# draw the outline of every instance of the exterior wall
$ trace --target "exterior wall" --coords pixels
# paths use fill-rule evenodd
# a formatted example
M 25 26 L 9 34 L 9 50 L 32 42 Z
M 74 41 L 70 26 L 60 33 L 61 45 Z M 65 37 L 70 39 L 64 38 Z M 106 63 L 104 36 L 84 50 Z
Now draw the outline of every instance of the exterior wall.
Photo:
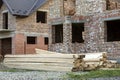
M 37 39 L 37 44 L 33 45 L 29 44 L 26 44 L 26 54 L 33 53 L 35 53 L 35 48 L 40 48 L 41 49 L 48 50 L 47 44 L 46 46 L 44 43 L 44 37 L 40 36 L 38 36 Z
M 86 28 L 90 28 L 85 32 L 87 32 L 89 36 L 86 37 L 86 40 L 87 44 L 85 45 L 89 45 L 89 50 L 88 48 L 87 51 L 87 52 L 91 52 L 96 51 L 94 52 L 102 51 L 106 51 L 106 52 L 119 54 L 120 48 L 120 44 L 119 46 L 120 41 L 107 42 L 106 39 L 106 35 L 108 35 L 104 33 L 106 33 L 105 29 L 106 29 L 104 25 L 104 20 L 111 20 L 120 19 L 119 17 L 120 15 L 120 10 L 114 10 L 110 11 L 106 11 L 106 12 L 95 15 L 94 15 L 91 17 L 89 17 L 90 22 L 85 23 L 87 24 Z M 89 44 L 88 43 L 89 41 Z
M 90 15 L 96 13 L 100 13 L 106 10 L 106 1 L 104 0 L 76 0 L 76 15 L 85 15 L 83 16 Z
M 9 28 L 10 30 L 14 30 L 14 32 L 8 37 L 12 37 L 12 54 L 28 54 L 35 53 L 35 48 L 38 48 L 48 50 L 48 45 L 45 45 L 44 42 L 44 37 L 49 37 L 49 50 L 58 52 L 67 53 L 77 53 L 96 52 L 101 52 L 105 51 L 111 53 L 119 53 L 120 47 L 119 42 L 120 44 L 120 41 L 108 42 L 105 41 L 106 34 L 105 29 L 106 29 L 104 25 L 104 20 L 108 19 L 119 19 L 120 13 L 119 14 L 120 10 L 119 9 L 107 11 L 106 8 L 106 0 L 76 0 L 76 13 L 73 15 L 72 16 L 64 14 L 64 7 L 63 0 L 49 0 L 46 4 L 39 9 L 37 10 L 42 11 L 47 11 L 47 23 L 50 23 L 48 24 L 40 23 L 36 23 L 36 12 L 35 12 L 28 17 L 26 17 L 12 16 L 9 12 L 9 18 L 8 16 L 9 22 L 8 21 Z M 72 23 L 84 23 L 84 29 L 85 29 L 83 37 L 84 37 L 84 43 L 72 43 Z M 58 24 L 63 24 L 63 43 L 52 43 L 53 36 L 52 35 L 52 25 L 56 25 Z M 36 36 L 37 38 L 37 44 L 33 45 L 29 44 L 26 44 L 26 37 L 28 36 Z M 0 29 L 2 29 L 2 12 L 6 11 L 7 9 L 5 5 L 3 5 L 0 10 Z
M 102 52 L 107 51 L 105 52 L 119 54 L 120 48 L 120 44 L 119 46 L 120 41 L 106 42 L 106 30 L 104 20 L 120 19 L 120 11 L 119 9 L 111 10 L 107 11 L 106 8 L 106 1 L 104 0 L 76 0 L 76 11 L 75 15 L 71 16 L 71 17 L 66 19 L 66 15 L 65 17 L 57 18 L 51 18 L 51 25 L 64 24 L 63 27 L 63 34 L 64 38 L 63 43 L 57 43 L 53 44 L 52 41 L 51 41 L 49 45 L 49 49 L 53 51 L 67 53 L 79 53 L 96 52 Z M 83 22 L 85 23 L 84 28 L 85 29 L 84 34 L 84 43 L 70 43 L 72 42 L 71 37 L 72 34 L 70 33 L 72 32 L 71 25 L 73 23 L 80 23 Z M 51 32 L 51 33 L 49 34 L 53 34 L 52 33 L 52 28 L 50 28 Z M 52 35 L 50 37 L 50 39 L 53 39 L 52 38 Z
M 102 12 L 106 10 L 106 0 L 75 0 L 75 8 L 76 6 L 75 13 L 76 11 L 75 15 L 80 15 L 84 16 L 93 14 L 94 13 L 98 13 Z M 63 7 L 65 3 L 63 3 L 63 0 L 53 0 L 50 5 L 50 18 L 58 18 L 64 16 L 64 14 L 65 12 Z M 69 6 L 64 6 L 67 7 Z
M 85 53 L 86 52 L 85 47 L 85 43 L 72 43 L 72 25 L 71 24 L 76 22 L 79 23 L 84 22 L 85 18 L 86 17 L 76 16 L 71 17 L 69 16 L 65 16 L 64 20 L 62 21 L 66 21 L 62 23 L 63 25 L 63 43 L 57 43 L 53 44 L 52 41 L 53 36 L 51 35 L 51 39 L 50 37 L 51 41 L 49 45 L 49 49 L 53 51 L 65 53 Z M 57 20 L 55 22 L 54 19 L 52 23 L 55 23 Z M 50 34 L 52 34 L 52 27 L 51 29 L 51 33 Z M 59 24 L 59 19 L 58 22 Z M 60 22 L 62 22 L 61 20 Z
M 4 3 L 0 10 L 0 29 L 3 29 L 3 14 L 4 12 L 8 12 L 8 25 L 9 25 L 8 29 L 11 30 L 15 30 L 16 24 L 16 17 L 11 15 L 11 14 L 8 10 L 6 6 L 5 7 Z
M 16 34 L 13 39 L 13 46 L 14 46 L 13 50 L 14 48 L 13 52 L 14 50 L 13 54 L 24 54 L 24 52 L 25 46 L 24 48 L 25 42 L 25 38 L 23 34 Z
M 49 25 L 46 23 L 40 23 L 42 22 L 36 23 L 36 12 L 33 13 L 27 17 L 14 16 L 12 15 L 11 14 L 8 10 L 4 4 L 0 9 L 0 29 L 2 29 L 3 25 L 3 17 L 2 13 L 6 11 L 8 11 L 8 30 L 14 30 L 13 32 L 9 33 L 4 32 L 4 31 L 0 33 L 1 35 L 0 34 L 0 39 L 2 39 L 6 38 L 6 34 L 7 35 L 10 35 L 8 36 L 7 37 L 11 37 L 12 39 L 12 54 L 30 54 L 35 53 L 35 48 L 45 49 L 46 50 L 48 49 L 48 45 L 45 45 L 44 42 L 44 37 L 48 37 L 49 35 Z M 26 44 L 26 37 L 29 36 L 37 36 L 37 43 L 36 45 L 32 45 Z M 49 7 L 48 7 L 50 3 L 50 2 L 49 0 L 46 4 L 38 9 L 40 11 L 46 11 L 47 13 L 47 19 L 49 19 Z
M 44 42 L 44 37 L 40 36 L 36 36 L 37 38 L 37 43 L 35 44 L 27 44 L 27 35 L 20 33 L 18 33 L 18 35 L 17 33 L 13 39 L 14 50 L 13 48 L 14 53 L 12 54 L 34 54 L 35 52 L 35 48 L 38 48 L 46 50 L 49 48 L 47 46 L 49 45 L 45 45 Z M 29 35 L 30 35 L 30 34 L 29 33 Z M 34 36 L 35 36 L 35 35 L 34 34 Z
M 48 49 L 48 45 L 45 45 L 44 42 L 44 37 L 48 37 L 49 35 L 49 25 L 46 23 L 40 23 L 42 22 L 37 23 L 36 20 L 36 12 L 35 12 L 28 17 L 16 17 L 16 29 L 15 33 L 17 37 L 18 36 L 15 41 L 16 41 L 16 45 L 20 44 L 21 46 L 21 50 L 17 50 L 16 46 L 15 45 L 16 50 L 15 48 L 16 52 L 14 53 L 23 54 L 21 53 L 26 54 L 30 54 L 35 53 L 35 48 L 38 48 L 46 50 Z M 37 44 L 27 44 L 26 41 L 26 37 L 29 36 L 33 36 L 37 37 Z M 46 11 L 47 13 L 47 19 L 49 19 L 49 12 L 48 10 L 49 2 L 47 3 L 39 9 L 37 10 L 40 11 Z M 20 38 L 19 34 L 23 34 L 22 35 Z M 17 40 L 20 40 L 18 39 L 23 39 L 18 42 Z
M 62 17 L 64 12 L 63 11 L 63 0 L 52 0 L 50 4 L 50 10 L 49 8 L 50 15 L 49 13 L 50 18 L 57 18 Z

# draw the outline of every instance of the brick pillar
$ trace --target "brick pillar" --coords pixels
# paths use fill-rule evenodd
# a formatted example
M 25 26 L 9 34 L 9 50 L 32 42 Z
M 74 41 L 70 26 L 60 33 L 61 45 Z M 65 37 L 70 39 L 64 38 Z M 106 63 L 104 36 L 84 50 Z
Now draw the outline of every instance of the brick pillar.
M 19 33 L 17 34 L 16 34 L 13 41 L 15 42 L 13 42 L 14 46 L 14 50 L 13 48 L 14 52 L 13 54 L 25 54 L 25 38 L 24 34 L 20 33 Z
M 65 53 L 71 53 L 72 51 L 71 44 L 72 36 L 71 32 L 72 28 L 71 17 L 69 16 L 65 16 L 65 21 L 63 25 L 63 43 L 65 47 Z

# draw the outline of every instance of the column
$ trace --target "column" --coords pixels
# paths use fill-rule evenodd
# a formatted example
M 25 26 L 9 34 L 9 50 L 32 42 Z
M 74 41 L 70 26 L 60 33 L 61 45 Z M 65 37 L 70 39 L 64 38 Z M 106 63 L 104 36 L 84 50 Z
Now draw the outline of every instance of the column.
M 63 42 L 65 49 L 65 53 L 71 53 L 72 51 L 72 47 L 71 46 L 72 42 L 71 44 L 72 36 L 72 32 L 71 31 L 72 29 L 71 16 L 65 16 L 65 20 L 63 26 Z

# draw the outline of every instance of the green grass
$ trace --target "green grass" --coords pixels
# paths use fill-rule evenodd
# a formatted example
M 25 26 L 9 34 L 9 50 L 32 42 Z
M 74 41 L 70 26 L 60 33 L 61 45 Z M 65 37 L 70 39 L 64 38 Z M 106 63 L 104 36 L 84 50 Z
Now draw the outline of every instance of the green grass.
M 31 70 L 23 69 L 19 69 L 11 68 L 12 69 L 8 69 L 0 70 L 0 72 L 22 72 L 33 71 Z
M 78 79 L 78 78 L 82 80 L 85 80 L 89 78 L 98 78 L 103 77 L 101 78 L 110 77 L 115 77 L 120 76 L 120 70 L 99 70 L 95 71 L 91 71 L 85 74 L 80 75 L 82 74 L 77 74 L 73 72 L 71 73 L 69 73 L 67 74 L 69 78 Z
M 45 70 L 37 70 L 25 69 L 19 69 L 13 68 L 10 68 L 6 69 L 0 70 L 0 72 L 25 72 L 32 71 L 45 72 L 49 72 Z

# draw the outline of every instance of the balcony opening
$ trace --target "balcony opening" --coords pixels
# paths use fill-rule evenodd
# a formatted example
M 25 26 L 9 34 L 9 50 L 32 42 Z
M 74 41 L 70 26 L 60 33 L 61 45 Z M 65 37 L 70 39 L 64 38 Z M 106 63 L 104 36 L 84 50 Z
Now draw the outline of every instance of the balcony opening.
M 3 29 L 8 29 L 8 12 L 4 12 L 6 13 L 3 13 Z
M 118 41 L 120 41 L 120 32 L 119 28 L 120 24 L 120 20 L 114 20 L 110 21 L 105 21 L 105 29 L 106 27 L 105 31 L 106 30 L 105 32 L 106 34 L 105 33 L 106 37 L 107 42 Z
M 59 24 L 61 25 L 53 25 L 52 28 L 52 37 L 53 41 L 51 42 L 56 43 L 63 43 L 63 24 Z
M 75 42 L 79 43 L 83 43 L 84 41 L 83 37 L 84 29 L 84 23 L 73 23 L 72 26 L 72 43 L 76 43 Z

